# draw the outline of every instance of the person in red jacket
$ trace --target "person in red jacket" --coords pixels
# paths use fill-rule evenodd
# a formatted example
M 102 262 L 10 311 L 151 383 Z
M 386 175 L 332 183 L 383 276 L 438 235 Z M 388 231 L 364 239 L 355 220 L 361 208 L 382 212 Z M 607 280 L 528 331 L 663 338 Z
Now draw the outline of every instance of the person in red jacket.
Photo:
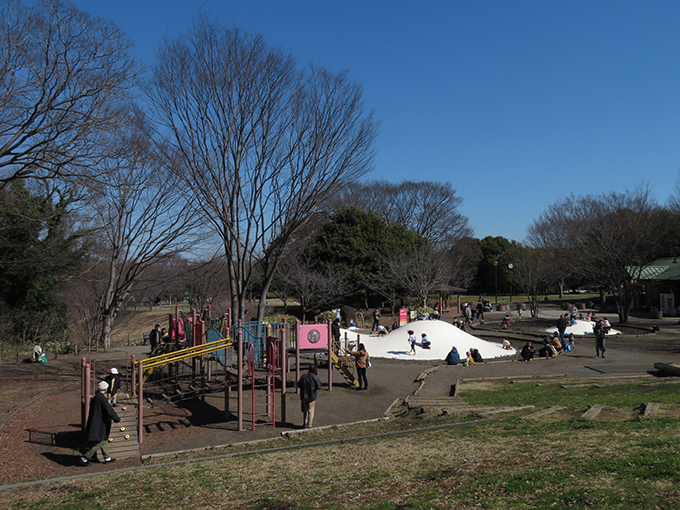
M 87 441 L 87 449 L 79 459 L 81 465 L 86 466 L 91 466 L 90 461 L 95 457 L 98 450 L 101 449 L 105 463 L 116 461 L 110 457 L 108 450 L 108 440 L 112 421 L 118 423 L 122 420 L 116 413 L 107 399 L 106 394 L 109 384 L 103 381 L 98 384 L 98 390 L 91 400 L 88 420 L 86 428 L 85 440 Z

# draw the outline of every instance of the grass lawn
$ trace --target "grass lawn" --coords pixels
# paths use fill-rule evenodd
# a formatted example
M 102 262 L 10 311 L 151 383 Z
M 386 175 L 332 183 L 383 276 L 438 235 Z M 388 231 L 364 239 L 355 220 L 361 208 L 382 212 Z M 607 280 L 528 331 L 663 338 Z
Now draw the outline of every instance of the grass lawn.
M 317 443 L 307 448 L 208 459 L 200 462 L 158 466 L 146 470 L 109 474 L 86 479 L 3 491 L 4 506 L 14 509 L 163 509 L 167 508 L 286 509 L 367 509 L 372 510 L 478 508 L 491 509 L 647 509 L 680 508 L 680 434 L 680 386 L 673 378 L 650 382 L 580 381 L 500 383 L 465 383 L 458 397 L 482 411 L 483 406 L 534 405 L 533 409 L 499 415 L 495 422 L 335 443 L 328 441 L 424 428 L 450 423 L 454 415 L 435 410 L 409 410 L 404 406 L 398 409 L 393 420 L 334 428 L 269 444 L 271 448 Z M 662 412 L 654 419 L 641 418 L 641 405 L 650 402 L 660 402 Z M 606 407 L 598 420 L 584 420 L 582 413 L 595 403 Z M 556 406 L 563 408 L 537 419 L 526 416 Z M 481 417 L 478 412 L 454 419 L 466 421 Z

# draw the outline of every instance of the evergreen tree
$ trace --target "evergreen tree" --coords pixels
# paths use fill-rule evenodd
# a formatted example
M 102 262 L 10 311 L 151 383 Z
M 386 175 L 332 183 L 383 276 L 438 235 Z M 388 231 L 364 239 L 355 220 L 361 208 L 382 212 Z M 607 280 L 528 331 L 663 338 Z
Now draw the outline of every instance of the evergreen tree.
M 65 340 L 69 325 L 67 306 L 60 295 L 60 283 L 76 269 L 83 253 L 79 235 L 69 232 L 66 222 L 71 198 L 60 196 L 30 194 L 23 181 L 17 181 L 0 191 L 0 321 L 3 341 L 10 343 L 29 344 Z

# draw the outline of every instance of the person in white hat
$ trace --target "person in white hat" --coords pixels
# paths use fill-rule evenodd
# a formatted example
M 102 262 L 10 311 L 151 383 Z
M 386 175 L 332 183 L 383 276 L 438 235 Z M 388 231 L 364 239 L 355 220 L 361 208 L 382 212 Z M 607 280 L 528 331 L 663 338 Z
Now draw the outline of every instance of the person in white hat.
M 110 369 L 110 373 L 105 379 L 109 386 L 106 395 L 109 402 L 113 407 L 117 407 L 117 394 L 120 389 L 121 384 L 119 371 L 115 367 Z
M 103 381 L 96 386 L 98 390 L 91 400 L 89 414 L 85 434 L 85 439 L 87 442 L 86 450 L 79 459 L 80 464 L 84 466 L 90 466 L 90 461 L 95 457 L 98 450 L 101 449 L 105 464 L 115 461 L 108 453 L 108 440 L 112 421 L 119 423 L 121 419 L 116 413 L 107 399 L 105 394 L 109 386 L 107 382 Z

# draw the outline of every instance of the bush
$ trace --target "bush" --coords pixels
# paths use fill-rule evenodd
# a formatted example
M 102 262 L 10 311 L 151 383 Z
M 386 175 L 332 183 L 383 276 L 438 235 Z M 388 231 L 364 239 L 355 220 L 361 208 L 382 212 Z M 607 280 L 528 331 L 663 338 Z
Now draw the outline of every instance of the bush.
M 434 313 L 434 309 L 430 307 L 425 307 L 419 306 L 421 307 L 417 307 L 416 310 L 419 316 L 423 315 L 423 314 L 427 313 L 431 315 Z
M 317 318 L 320 323 L 322 322 L 326 322 L 328 320 L 335 320 L 336 317 L 335 312 L 331 311 L 332 310 L 328 310 L 322 312 L 317 315 Z
M 277 323 L 283 323 L 285 318 L 286 323 L 293 325 L 300 319 L 292 315 L 282 314 L 275 314 L 277 315 L 265 316 L 263 320 L 266 322 Z

